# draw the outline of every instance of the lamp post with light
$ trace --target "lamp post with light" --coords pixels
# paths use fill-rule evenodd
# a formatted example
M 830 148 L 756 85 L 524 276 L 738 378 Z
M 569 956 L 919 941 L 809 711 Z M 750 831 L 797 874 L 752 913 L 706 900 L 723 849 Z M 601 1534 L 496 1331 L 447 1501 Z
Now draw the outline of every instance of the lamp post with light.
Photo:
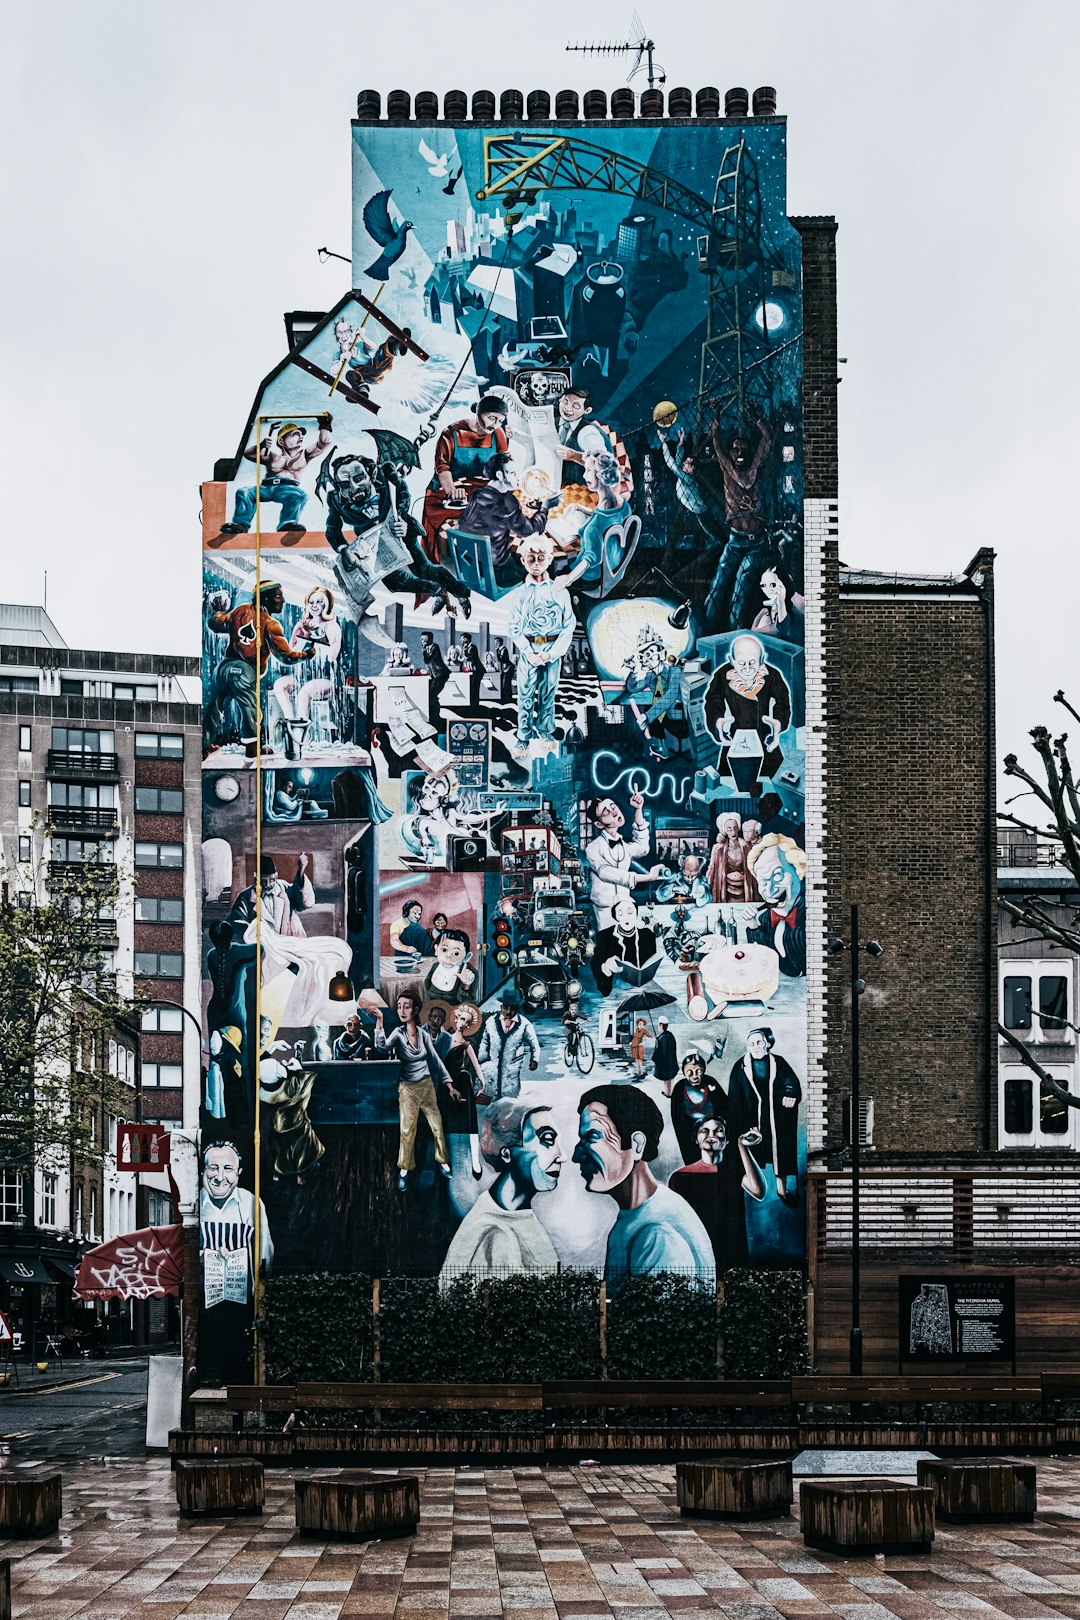
M 849 939 L 831 938 L 827 946 L 828 955 L 836 955 L 847 950 L 850 958 L 851 1033 L 851 1088 L 849 1106 L 849 1131 L 852 1177 L 851 1317 L 849 1348 L 849 1371 L 851 1376 L 861 1376 L 863 1369 L 863 1346 L 860 1307 L 861 1271 L 860 1240 L 860 1031 L 859 1023 L 860 999 L 867 986 L 859 974 L 860 941 L 857 904 L 852 904 L 850 910 L 850 932 Z M 868 940 L 863 948 L 870 957 L 879 958 L 885 949 L 877 940 Z

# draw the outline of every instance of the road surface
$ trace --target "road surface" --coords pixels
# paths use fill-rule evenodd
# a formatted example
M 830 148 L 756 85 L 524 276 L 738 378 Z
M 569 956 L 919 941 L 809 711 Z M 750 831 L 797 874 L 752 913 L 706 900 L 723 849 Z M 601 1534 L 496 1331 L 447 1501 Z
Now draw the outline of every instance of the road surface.
M 69 1368 L 66 1380 L 44 1378 L 20 1362 L 20 1387 L 0 1391 L 0 1452 L 22 1459 L 37 1458 L 48 1461 L 141 1454 L 144 1446 L 147 1375 L 146 1358 L 92 1361 Z

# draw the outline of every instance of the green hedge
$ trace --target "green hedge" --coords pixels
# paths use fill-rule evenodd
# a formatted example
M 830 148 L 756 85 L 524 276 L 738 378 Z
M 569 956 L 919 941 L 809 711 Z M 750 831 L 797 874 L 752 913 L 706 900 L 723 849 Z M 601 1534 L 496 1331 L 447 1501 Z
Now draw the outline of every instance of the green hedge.
M 808 1370 L 804 1278 L 797 1272 L 737 1270 L 724 1273 L 722 1299 L 693 1281 L 670 1275 L 631 1278 L 607 1303 L 606 1366 L 601 1351 L 600 1280 L 591 1274 L 517 1275 L 486 1281 L 465 1276 L 442 1286 L 435 1278 L 389 1278 L 381 1282 L 378 1328 L 381 1380 L 388 1382 L 539 1382 L 568 1379 L 633 1379 L 700 1380 L 720 1376 L 735 1378 L 788 1376 Z M 375 1376 L 371 1280 L 357 1275 L 274 1276 L 265 1290 L 262 1331 L 267 1373 L 271 1382 L 366 1380 Z

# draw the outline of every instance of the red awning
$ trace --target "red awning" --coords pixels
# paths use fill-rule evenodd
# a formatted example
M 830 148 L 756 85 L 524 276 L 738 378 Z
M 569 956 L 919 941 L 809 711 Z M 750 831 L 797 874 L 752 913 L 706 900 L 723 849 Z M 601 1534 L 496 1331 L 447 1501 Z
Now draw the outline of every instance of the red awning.
M 74 1283 L 74 1296 L 83 1300 L 163 1297 L 181 1294 L 183 1267 L 182 1231 L 180 1224 L 164 1227 L 148 1227 L 114 1239 L 90 1250 L 82 1257 Z

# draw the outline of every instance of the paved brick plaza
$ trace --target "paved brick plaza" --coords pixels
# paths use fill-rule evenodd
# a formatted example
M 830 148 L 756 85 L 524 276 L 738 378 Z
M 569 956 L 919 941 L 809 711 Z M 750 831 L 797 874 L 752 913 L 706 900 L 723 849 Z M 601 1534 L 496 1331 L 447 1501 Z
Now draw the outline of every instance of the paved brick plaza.
M 268 1509 L 260 1520 L 178 1521 L 168 1463 L 163 1460 L 73 1464 L 65 1468 L 62 1536 L 42 1543 L 7 1542 L 2 1549 L 13 1564 L 13 1614 L 32 1620 L 63 1620 L 78 1615 L 113 1620 L 338 1620 L 338 1616 L 513 1615 L 516 1620 L 555 1620 L 556 1616 L 654 1620 L 695 1608 L 744 1620 L 775 1620 L 776 1616 L 839 1615 L 848 1620 L 939 1620 L 944 1615 L 1009 1616 L 1016 1620 L 1080 1615 L 1080 1458 L 1038 1460 L 1040 1511 L 1034 1526 L 940 1529 L 932 1555 L 856 1561 L 806 1552 L 795 1519 L 742 1527 L 681 1520 L 674 1503 L 674 1468 L 594 1467 L 432 1470 L 422 1473 L 422 1530 L 412 1539 L 362 1545 L 298 1541 L 293 1530 L 291 1474 L 267 1470 Z

